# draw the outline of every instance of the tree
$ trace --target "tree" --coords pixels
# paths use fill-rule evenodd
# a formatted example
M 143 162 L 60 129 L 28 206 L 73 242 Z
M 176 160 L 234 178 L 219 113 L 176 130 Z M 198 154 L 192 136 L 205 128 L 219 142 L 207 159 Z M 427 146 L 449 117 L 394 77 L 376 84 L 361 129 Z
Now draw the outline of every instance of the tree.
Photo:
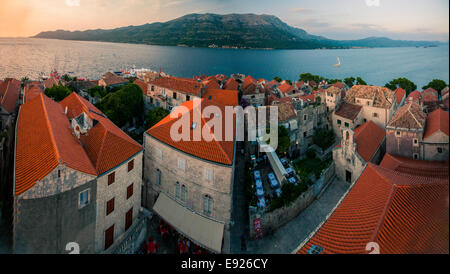
M 405 90 L 406 92 L 406 96 L 410 95 L 409 94 L 417 89 L 417 85 L 415 84 L 411 81 L 406 78 L 396 78 L 398 79 L 394 79 L 388 83 L 384 86 L 392 90 L 396 90 L 397 88 L 401 88 Z
M 357 77 L 356 80 L 356 84 L 359 85 L 367 85 L 367 84 L 361 77 Z
M 278 126 L 278 144 L 277 149 L 278 153 L 283 153 L 287 151 L 290 146 L 290 142 L 289 131 L 283 126 Z
M 69 75 L 68 74 L 64 74 L 62 77 L 63 80 L 67 82 L 71 81 L 71 79 Z
M 151 109 L 148 114 L 145 124 L 145 128 L 148 129 L 149 129 L 155 125 L 164 118 L 171 113 L 167 110 L 160 107 L 152 109 Z
M 282 80 L 280 77 L 276 76 L 274 78 L 275 81 L 279 82 L 283 81 Z
M 433 80 L 421 89 L 425 90 L 429 88 L 433 88 L 435 90 L 440 94 L 443 89 L 449 85 L 444 81 L 439 79 L 435 79 Z
M 291 85 L 292 85 L 292 81 L 290 80 L 286 80 L 286 82 L 290 84 Z
M 101 86 L 96 86 L 94 87 L 87 90 L 89 91 L 87 91 L 91 96 L 101 98 L 105 97 L 107 95 L 107 91 Z
M 344 83 L 349 87 L 352 87 L 354 84 L 356 80 L 354 77 L 348 77 L 344 79 Z
M 305 81 L 303 82 L 313 81 L 317 83 L 319 83 L 323 80 L 326 80 L 326 78 L 317 75 L 313 75 L 310 73 L 302 73 L 304 74 L 300 74 L 299 81 Z
M 335 139 L 335 135 L 333 130 L 319 129 L 317 130 L 316 130 L 313 136 L 313 143 L 320 147 L 323 151 L 324 150 L 328 148 L 332 145 L 334 144 Z
M 103 112 L 107 115 L 110 120 L 114 122 L 117 126 L 122 127 L 128 122 L 137 117 L 138 119 L 142 115 L 144 106 L 142 92 L 141 88 L 137 85 L 133 84 L 127 84 L 114 93 L 108 93 L 96 106 Z
M 59 83 L 59 85 L 56 85 L 50 88 L 46 88 L 45 91 L 45 95 L 46 95 L 54 100 L 58 102 L 62 100 L 69 95 L 72 91 Z

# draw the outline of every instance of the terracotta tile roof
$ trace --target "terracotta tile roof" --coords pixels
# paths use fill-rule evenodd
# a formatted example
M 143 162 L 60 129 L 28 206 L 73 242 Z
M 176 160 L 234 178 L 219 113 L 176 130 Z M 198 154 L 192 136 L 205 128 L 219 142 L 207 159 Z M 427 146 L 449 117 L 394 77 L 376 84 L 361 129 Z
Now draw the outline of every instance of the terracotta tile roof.
M 400 88 L 399 88 L 395 90 L 395 96 L 397 105 L 398 103 L 399 105 L 406 94 L 406 91 L 404 89 Z
M 95 170 L 81 144 L 73 133 L 68 119 L 64 114 L 63 107 L 40 92 L 38 96 L 21 106 L 17 129 L 16 160 L 16 181 L 15 194 L 19 195 L 34 186 L 36 182 L 42 179 L 59 164 L 64 164 L 73 169 L 89 174 L 96 175 Z
M 238 91 L 236 90 L 213 89 L 212 89 L 207 89 L 205 93 L 202 98 L 203 98 L 207 100 L 212 100 L 217 102 L 225 106 L 237 106 L 238 104 Z
M 358 115 L 361 112 L 362 106 L 352 104 L 345 102 L 343 102 L 335 113 L 335 114 L 339 116 L 353 121 Z
M 15 109 L 18 102 L 21 86 L 21 82 L 15 79 L 7 78 L 4 82 L 2 87 L 3 91 L 4 92 L 0 91 L 0 104 L 6 111 L 10 113 L 14 112 Z
M 239 86 L 239 83 L 233 78 L 229 78 L 226 83 L 225 82 L 224 88 L 230 90 L 237 90 Z
M 310 81 L 308 81 L 308 82 L 311 87 L 315 87 L 319 85 L 314 81 L 312 80 Z
M 431 93 L 426 93 L 428 94 L 422 94 L 420 101 L 423 104 L 429 103 L 438 102 L 438 98 L 435 94 Z
M 258 93 L 260 91 L 257 89 L 257 85 L 254 83 L 252 83 L 250 84 L 245 87 L 243 87 L 243 95 L 249 95 Z
M 268 86 L 271 88 L 273 88 L 273 86 L 279 86 L 280 84 L 278 81 L 274 80 L 273 80 L 269 82 Z
M 446 97 L 449 93 L 449 88 L 448 86 L 444 88 L 441 92 L 441 96 L 442 98 L 446 98 Z
M 379 148 L 386 135 L 384 130 L 382 129 L 373 122 L 369 121 L 364 124 L 354 129 L 354 138 L 357 145 L 357 152 L 366 162 L 370 162 L 370 161 Z
M 296 98 L 301 99 L 303 102 L 308 104 L 316 102 L 315 101 L 315 95 L 313 94 L 308 94 L 304 95 L 296 96 Z
M 142 146 L 140 145 L 109 120 L 102 112 L 89 102 L 74 92 L 73 92 L 62 101 L 60 103 L 63 108 L 68 107 L 67 116 L 70 119 L 77 117 L 83 112 L 87 114 L 92 119 L 97 121 L 97 124 L 92 127 L 85 135 L 81 135 L 80 140 L 85 146 L 86 152 L 95 167 L 97 174 L 101 174 L 119 165 L 133 156 L 137 153 L 142 150 Z
M 24 88 L 24 101 L 25 103 L 33 99 L 39 95 L 39 94 L 44 93 L 44 85 L 38 82 L 34 82 L 29 84 Z
M 148 91 L 148 84 L 145 82 L 139 79 L 136 79 L 133 83 L 139 86 L 142 90 L 144 95 L 146 95 Z
M 243 88 L 246 89 L 250 86 L 250 85 L 255 84 L 257 83 L 256 79 L 255 79 L 251 76 L 249 75 L 244 79 L 243 84 Z
M 449 168 L 448 163 L 443 162 L 439 162 L 419 160 L 415 160 L 408 158 L 393 155 L 386 153 L 380 165 L 380 166 L 385 168 L 403 173 L 419 176 L 433 178 L 444 179 L 449 178 Z
M 339 94 L 343 91 L 342 90 L 334 86 L 332 86 L 327 89 L 326 90 L 327 93 L 335 94 Z
M 397 111 L 389 123 L 388 127 L 408 129 L 414 128 L 415 129 L 423 129 L 425 125 L 426 115 L 418 104 L 414 102 L 409 102 L 403 106 L 399 109 Z
M 46 88 L 50 88 L 54 86 L 58 86 L 59 85 L 59 81 L 52 77 L 49 78 L 45 80 L 44 81 L 44 87 Z
M 108 72 L 104 75 L 103 79 L 107 86 L 121 84 L 128 83 L 128 80 L 118 76 L 116 74 L 109 72 Z
M 341 82 L 337 82 L 331 85 L 340 89 L 344 89 L 347 85 L 345 83 Z
M 195 80 L 185 78 L 181 78 L 169 76 L 167 77 L 162 77 L 158 78 L 153 81 L 150 81 L 150 84 L 164 88 L 170 89 L 179 92 L 187 94 L 191 94 L 200 97 L 202 94 L 203 84 Z
M 275 105 L 285 103 L 291 103 L 293 101 L 292 97 L 284 97 L 280 98 L 276 97 L 272 92 L 269 98 L 269 104 L 271 105 Z
M 360 177 L 346 196 L 329 218 L 298 252 L 300 254 L 306 254 L 313 244 L 322 247 L 324 254 L 337 253 L 349 253 L 364 254 L 368 252 L 364 249 L 369 242 L 378 242 L 381 254 L 400 253 L 448 253 L 448 180 L 438 179 L 411 175 L 391 170 L 369 163 Z
M 177 110 L 182 111 L 177 118 L 171 117 L 170 114 L 146 132 L 148 134 L 154 138 L 174 148 L 197 157 L 214 162 L 229 165 L 233 165 L 234 141 L 226 141 L 225 118 L 225 106 L 213 101 L 202 99 L 201 100 L 187 101 L 177 108 Z M 210 106 L 215 106 L 219 107 L 221 111 L 222 125 L 223 130 L 221 136 L 217 134 L 211 141 L 205 139 L 202 133 L 202 130 L 210 129 L 214 136 L 214 130 L 207 125 L 211 118 L 207 118 L 202 115 L 204 108 Z M 190 140 L 182 140 L 176 141 L 171 138 L 170 133 L 172 125 L 181 119 L 187 119 L 192 123 L 189 125 L 190 135 Z M 197 123 L 195 129 L 192 129 L 192 125 L 194 121 L 194 112 L 196 113 L 195 116 L 200 117 L 200 124 Z M 195 132 L 201 135 L 201 141 L 194 141 L 194 132 Z M 234 117 L 234 124 L 233 128 L 236 129 L 236 122 Z
M 360 85 L 356 85 L 346 92 L 345 100 L 351 103 L 355 103 L 356 98 L 367 99 L 374 99 L 373 107 L 384 108 L 390 108 L 395 101 L 395 92 L 385 87 L 370 86 Z
M 407 99 L 410 100 L 416 101 L 417 103 L 419 102 L 421 97 L 421 93 L 420 92 L 416 90 L 416 91 L 411 92 L 408 96 Z
M 436 110 L 429 114 L 426 120 L 426 128 L 424 136 L 424 138 L 426 138 L 430 136 L 436 132 L 436 131 L 440 131 L 448 136 L 449 136 L 449 113 L 439 108 L 439 109 Z
M 287 82 L 283 84 L 279 86 L 278 85 L 278 89 L 283 93 L 288 93 L 294 90 L 294 87 L 293 87 L 288 83 Z
M 291 99 L 290 101 L 283 102 L 278 104 L 278 118 L 279 122 L 285 122 L 292 119 L 296 119 L 297 118 L 297 114 L 294 106 Z
M 220 86 L 217 81 L 215 77 L 214 79 L 207 80 L 203 82 L 203 84 L 206 88 L 215 89 L 220 89 Z
M 296 83 L 295 86 L 300 89 L 302 87 L 306 84 L 305 83 L 304 81 L 300 81 Z
M 428 88 L 428 89 L 422 91 L 422 96 L 429 94 L 431 94 L 435 96 L 436 97 L 438 97 L 438 92 L 432 88 Z

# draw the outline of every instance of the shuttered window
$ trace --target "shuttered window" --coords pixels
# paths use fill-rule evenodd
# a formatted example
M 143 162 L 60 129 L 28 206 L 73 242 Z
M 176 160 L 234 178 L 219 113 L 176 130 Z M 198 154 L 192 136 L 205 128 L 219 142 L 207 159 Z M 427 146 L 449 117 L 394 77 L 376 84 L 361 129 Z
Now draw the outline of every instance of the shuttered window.
M 113 243 L 114 241 L 114 225 L 113 225 L 105 231 L 105 250 L 109 248 Z
M 126 213 L 125 220 L 125 230 L 129 230 L 127 229 L 132 225 L 133 213 L 133 208 L 132 208 Z
M 134 159 L 132 160 L 128 163 L 128 171 L 129 173 L 132 169 L 133 171 L 134 165 Z
M 108 185 L 110 185 L 115 182 L 115 172 L 114 172 L 108 175 Z
M 181 188 L 181 199 L 184 203 L 186 201 L 187 195 L 187 189 L 185 185 L 184 184 Z
M 156 181 L 156 185 L 161 185 L 161 172 L 158 168 L 156 172 L 156 179 L 155 177 Z
M 114 211 L 114 202 L 115 198 L 113 198 L 107 202 L 106 211 L 106 215 L 108 215 L 112 212 Z
M 133 185 L 133 183 L 127 187 L 127 199 L 129 199 L 133 194 L 134 183 Z

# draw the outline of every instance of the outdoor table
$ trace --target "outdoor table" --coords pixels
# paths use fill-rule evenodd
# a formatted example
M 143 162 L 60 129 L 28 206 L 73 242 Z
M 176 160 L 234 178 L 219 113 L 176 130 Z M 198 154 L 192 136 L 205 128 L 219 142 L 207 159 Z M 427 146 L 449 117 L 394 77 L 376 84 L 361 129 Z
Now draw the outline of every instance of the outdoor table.
M 264 196 L 264 192 L 263 189 L 258 188 L 256 192 L 257 196 L 259 197 L 263 197 Z
M 254 173 L 255 180 L 260 179 L 261 179 L 260 171 L 259 170 L 255 170 Z
M 297 183 L 297 179 L 296 181 L 295 177 L 292 177 L 288 179 L 289 182 L 295 184 Z
M 260 198 L 258 201 L 258 207 L 262 208 L 266 207 L 266 203 L 264 198 Z
M 258 189 L 262 189 L 263 188 L 263 184 L 261 180 L 259 179 L 255 181 L 256 187 Z
M 286 169 L 286 172 L 291 175 L 292 174 L 294 174 L 294 170 L 290 167 Z

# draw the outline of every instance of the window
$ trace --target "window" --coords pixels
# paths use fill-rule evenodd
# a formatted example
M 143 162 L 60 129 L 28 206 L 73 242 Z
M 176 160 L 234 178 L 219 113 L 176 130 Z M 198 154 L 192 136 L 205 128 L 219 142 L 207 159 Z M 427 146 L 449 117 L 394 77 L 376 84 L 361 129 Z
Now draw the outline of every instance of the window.
M 156 180 L 156 185 L 161 185 L 161 172 L 158 168 L 156 171 L 156 178 L 155 182 Z
M 110 185 L 115 182 L 115 172 L 114 172 L 108 175 L 108 185 Z
M 205 168 L 205 179 L 209 181 L 212 181 L 213 177 L 213 173 L 211 169 Z
M 307 119 L 307 115 L 304 115 L 303 118 L 305 122 Z
M 127 200 L 133 195 L 134 185 L 133 183 L 127 187 Z
M 79 193 L 79 208 L 83 208 L 85 206 L 89 204 L 89 189 L 85 190 Z
M 303 132 L 303 137 L 307 137 L 307 132 Z
M 132 208 L 126 212 L 125 219 L 125 231 L 129 229 L 128 228 L 132 225 L 133 213 L 133 208 Z
M 113 244 L 114 240 L 114 224 L 105 231 L 105 250 L 107 249 Z
M 132 160 L 128 163 L 128 171 L 129 173 L 132 169 L 133 171 L 134 165 L 134 159 Z
M 356 101 L 359 105 L 360 101 L 360 100 L 356 100 Z
M 370 102 L 368 100 L 367 102 L 367 106 L 370 106 Z
M 401 132 L 400 131 L 396 131 L 395 136 L 397 137 L 401 137 Z
M 178 168 L 181 170 L 185 171 L 185 166 L 186 162 L 185 159 L 180 159 L 179 157 L 178 162 Z
M 378 114 L 377 113 L 373 113 L 373 117 L 378 117 Z
M 413 157 L 416 161 L 419 157 L 420 156 L 416 153 L 415 154 L 414 152 Z
M 419 142 L 418 144 L 418 139 L 416 138 L 413 139 L 413 144 L 414 146 L 418 146 Z
M 338 125 L 341 125 L 342 121 L 341 123 L 341 120 L 338 119 L 337 122 Z
M 160 148 L 156 148 L 156 156 L 160 159 L 162 159 L 162 152 Z
M 58 178 L 62 177 L 61 176 L 61 171 L 59 169 L 57 173 Z
M 107 202 L 106 209 L 106 216 L 107 216 L 114 211 L 114 202 L 115 198 L 113 198 Z
M 190 101 L 190 95 L 186 95 L 186 101 Z
M 161 91 L 162 95 L 165 95 L 165 89 L 162 89 Z
M 181 199 L 184 203 L 186 201 L 187 195 L 187 189 L 185 185 L 184 184 L 181 188 Z
M 345 124 L 345 127 L 349 128 L 347 127 L 349 127 L 349 123 L 345 122 L 344 126 Z
M 437 150 L 438 153 L 442 153 L 443 151 L 444 150 L 440 147 L 438 147 Z
M 175 187 L 175 194 L 176 198 L 180 198 L 180 186 L 179 182 L 176 182 Z
M 211 215 L 212 211 L 212 198 L 208 195 L 204 195 L 203 204 L 203 213 L 208 216 Z
M 154 86 L 152 84 L 151 89 L 151 91 L 154 91 Z
M 173 92 L 173 99 L 177 99 L 177 93 L 175 92 Z

